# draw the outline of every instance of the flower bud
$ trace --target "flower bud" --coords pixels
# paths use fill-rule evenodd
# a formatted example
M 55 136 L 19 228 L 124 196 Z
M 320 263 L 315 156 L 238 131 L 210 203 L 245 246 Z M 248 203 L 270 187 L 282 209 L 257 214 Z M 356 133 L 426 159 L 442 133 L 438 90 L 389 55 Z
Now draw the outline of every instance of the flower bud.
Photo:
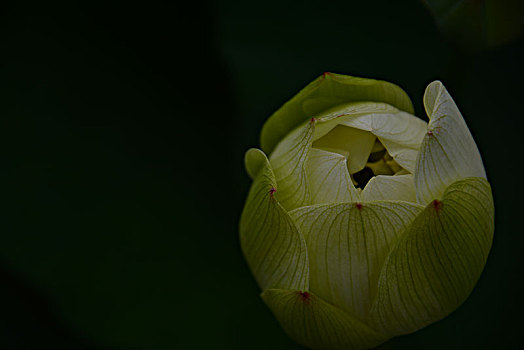
M 263 127 L 261 138 L 262 149 L 249 149 L 245 158 L 246 168 L 253 181 L 240 221 L 241 246 L 249 266 L 262 291 L 262 297 L 289 336 L 302 345 L 315 349 L 364 349 L 374 347 L 392 337 L 413 332 L 446 316 L 457 308 L 470 294 L 483 269 L 491 246 L 494 228 L 494 209 L 491 191 L 478 149 L 454 101 L 440 82 L 431 82 L 423 96 L 429 124 L 414 116 L 411 101 L 401 88 L 386 82 L 325 73 L 305 88 L 272 115 Z

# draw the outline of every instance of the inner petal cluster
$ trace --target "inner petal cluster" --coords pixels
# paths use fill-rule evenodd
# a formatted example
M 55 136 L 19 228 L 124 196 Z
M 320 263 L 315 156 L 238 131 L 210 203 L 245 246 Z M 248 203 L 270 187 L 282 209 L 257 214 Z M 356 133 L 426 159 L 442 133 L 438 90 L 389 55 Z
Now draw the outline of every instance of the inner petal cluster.
M 403 168 L 397 163 L 377 137 L 370 132 L 342 125 L 336 125 L 330 132 L 313 142 L 312 147 L 318 149 L 342 155 L 345 159 L 347 168 L 352 182 L 356 189 L 363 190 L 370 180 L 374 177 L 379 175 L 388 176 L 410 174 L 407 170 Z
M 400 175 L 409 174 L 409 172 L 401 167 L 387 151 L 379 140 L 377 139 L 374 145 L 373 151 L 369 154 L 368 159 L 364 168 L 356 173 L 350 174 L 352 181 L 356 188 L 364 189 L 367 184 L 374 176 L 381 175 Z

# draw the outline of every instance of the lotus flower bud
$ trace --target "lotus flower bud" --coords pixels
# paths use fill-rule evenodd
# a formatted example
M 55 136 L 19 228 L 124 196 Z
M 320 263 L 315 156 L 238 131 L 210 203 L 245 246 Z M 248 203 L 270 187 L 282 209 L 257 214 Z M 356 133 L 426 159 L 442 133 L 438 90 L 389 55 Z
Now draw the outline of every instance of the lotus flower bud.
M 430 84 L 424 93 L 424 104 L 429 124 L 414 116 L 411 101 L 404 91 L 391 83 L 327 73 L 311 83 L 271 116 L 264 126 L 261 135 L 261 150 L 249 149 L 245 158 L 246 168 L 253 181 L 240 221 L 241 247 L 250 268 L 262 291 L 262 297 L 289 336 L 299 343 L 313 349 L 363 349 L 375 347 L 392 337 L 413 332 L 446 316 L 457 308 L 470 294 L 483 269 L 491 246 L 494 228 L 494 209 L 491 191 L 477 147 L 456 105 L 442 84 L 437 81 Z

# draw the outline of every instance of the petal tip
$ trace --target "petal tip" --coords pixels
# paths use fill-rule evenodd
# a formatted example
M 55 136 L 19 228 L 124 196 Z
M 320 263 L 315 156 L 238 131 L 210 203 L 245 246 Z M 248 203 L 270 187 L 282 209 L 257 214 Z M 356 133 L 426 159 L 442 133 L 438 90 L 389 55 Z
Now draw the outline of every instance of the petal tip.
M 249 176 L 254 180 L 264 165 L 269 163 L 269 162 L 264 152 L 259 149 L 255 148 L 251 148 L 246 151 L 244 158 L 244 162 L 246 170 Z
M 297 291 L 297 296 L 298 294 L 300 298 L 307 306 L 311 300 L 311 294 L 309 292 L 305 291 Z

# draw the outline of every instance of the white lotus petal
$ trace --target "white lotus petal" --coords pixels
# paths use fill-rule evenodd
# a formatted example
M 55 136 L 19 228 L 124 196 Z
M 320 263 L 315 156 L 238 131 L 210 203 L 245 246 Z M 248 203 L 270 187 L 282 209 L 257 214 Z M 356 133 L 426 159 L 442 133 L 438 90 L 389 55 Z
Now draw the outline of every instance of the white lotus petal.
M 372 133 L 358 129 L 348 127 L 341 125 L 336 125 L 330 132 L 313 143 L 313 147 L 341 154 L 342 155 L 347 158 L 349 172 L 352 174 L 361 170 L 365 167 L 367 160 L 375 142 L 376 137 Z
M 366 318 L 376 290 L 381 266 L 397 237 L 422 209 L 418 204 L 396 201 L 378 201 L 370 203 L 344 203 L 308 206 L 290 212 L 290 216 L 297 225 L 307 243 L 310 268 L 310 289 L 325 300 L 338 306 L 362 320 Z
M 409 174 L 410 175 L 384 176 L 376 176 L 371 179 L 363 190 L 361 196 L 363 202 L 383 200 L 399 200 L 411 202 L 416 202 L 416 198 L 413 175 Z
M 311 203 L 315 204 L 358 201 L 359 195 L 352 183 L 346 164 L 346 158 L 339 154 L 313 148 L 310 152 L 308 161 L 307 170 L 311 194 Z
M 449 186 L 440 201 L 436 200 L 428 204 L 401 236 L 388 256 L 380 273 L 377 296 L 374 300 L 369 319 L 373 321 L 373 327 L 392 335 L 406 334 L 417 330 L 446 316 L 460 305 L 469 295 L 476 283 L 484 267 L 492 242 L 494 226 L 494 209 L 490 186 L 486 180 L 478 177 L 460 180 Z
M 427 87 L 424 97 L 424 104 L 430 120 L 417 160 L 415 172 L 415 183 L 417 198 L 420 203 L 429 203 L 432 199 L 440 198 L 448 186 L 458 180 L 469 177 L 477 177 L 486 178 L 485 172 L 480 154 L 471 134 L 461 114 L 453 100 L 441 82 L 435 81 Z

